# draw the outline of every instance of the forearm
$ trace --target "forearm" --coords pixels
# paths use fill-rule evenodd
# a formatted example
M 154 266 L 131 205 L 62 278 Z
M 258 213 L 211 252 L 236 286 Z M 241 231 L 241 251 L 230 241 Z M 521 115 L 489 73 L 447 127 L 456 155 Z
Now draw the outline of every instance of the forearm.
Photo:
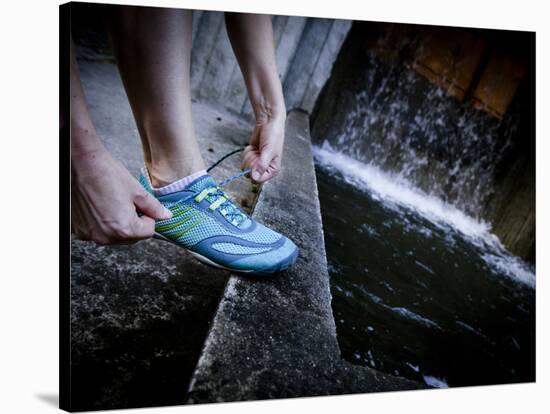
M 74 158 L 104 148 L 97 135 L 90 116 L 86 102 L 80 79 L 74 51 L 74 47 L 71 41 L 70 91 L 71 96 L 70 105 L 71 148 L 71 157 Z
M 267 120 L 277 117 L 286 117 L 286 110 L 281 83 L 278 75 L 276 63 L 271 19 L 270 15 L 262 15 L 231 13 L 226 13 L 225 17 L 228 34 L 240 67 L 243 74 L 252 106 L 257 121 Z

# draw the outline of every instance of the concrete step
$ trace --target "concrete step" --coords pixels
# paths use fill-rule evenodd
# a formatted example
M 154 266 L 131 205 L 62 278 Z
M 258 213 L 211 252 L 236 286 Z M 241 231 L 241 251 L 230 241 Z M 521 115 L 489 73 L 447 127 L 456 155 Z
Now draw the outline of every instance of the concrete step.
M 127 246 L 98 246 L 91 242 L 73 240 L 71 244 L 71 378 L 72 408 L 80 410 L 118 408 L 185 403 L 187 388 L 228 277 L 227 272 L 210 268 L 198 262 L 184 250 L 169 243 L 151 239 Z M 81 76 L 94 124 L 110 153 L 121 162 L 136 177 L 143 161 L 139 136 L 117 68 L 113 63 L 80 60 Z M 249 140 L 252 126 L 222 110 L 197 102 L 193 106 L 195 127 L 203 156 L 207 166 L 230 151 L 246 144 Z M 248 180 L 235 180 L 227 186 L 227 192 L 242 205 L 250 210 L 256 197 Z M 240 170 L 240 156 L 235 154 L 212 172 L 216 179 L 227 178 Z
M 253 215 L 256 219 L 291 238 L 300 247 L 300 255 L 295 266 L 285 273 L 268 278 L 251 279 L 232 275 L 227 284 L 190 384 L 188 403 L 247 400 L 412 389 L 423 388 L 420 384 L 378 372 L 369 368 L 352 365 L 341 358 L 331 306 L 331 297 L 321 217 L 309 130 L 309 119 L 306 113 L 294 110 L 288 114 L 284 155 L 283 170 L 277 178 L 266 183 L 257 201 Z
M 130 246 L 97 246 L 90 242 L 73 240 L 71 280 L 71 383 L 73 409 L 123 408 L 191 402 L 224 401 L 415 388 L 415 384 L 346 363 L 340 357 L 331 307 L 321 219 L 312 157 L 307 114 L 292 111 L 288 117 L 284 167 L 280 176 L 265 185 L 253 214 L 257 219 L 291 237 L 302 250 L 298 263 L 290 272 L 270 279 L 256 280 L 240 279 L 199 263 L 182 249 L 165 242 L 149 240 Z M 143 162 L 138 132 L 116 66 L 106 61 L 80 60 L 81 76 L 94 124 L 109 151 L 136 176 Z M 208 165 L 226 153 L 247 143 L 252 129 L 250 124 L 213 106 L 195 101 L 193 107 L 194 121 L 203 157 Z M 229 184 L 228 193 L 250 211 L 254 205 L 256 195 L 246 179 Z M 218 180 L 233 174 L 240 168 L 237 155 L 226 161 L 212 173 Z

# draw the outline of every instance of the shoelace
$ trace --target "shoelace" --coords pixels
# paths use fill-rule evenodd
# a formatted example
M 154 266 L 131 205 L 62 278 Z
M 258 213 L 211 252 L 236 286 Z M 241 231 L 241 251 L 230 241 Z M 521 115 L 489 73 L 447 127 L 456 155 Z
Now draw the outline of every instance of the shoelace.
M 222 187 L 239 178 L 251 172 L 251 168 L 248 168 L 220 182 L 216 187 L 209 187 L 202 190 L 194 199 L 198 202 L 202 201 L 206 197 L 211 203 L 209 208 L 213 211 L 219 208 L 232 224 L 237 225 L 244 221 L 246 219 L 246 215 L 233 203 L 221 188 Z M 244 147 L 231 151 L 223 156 L 209 167 L 206 171 L 208 173 L 219 165 L 225 160 L 231 156 L 244 150 Z

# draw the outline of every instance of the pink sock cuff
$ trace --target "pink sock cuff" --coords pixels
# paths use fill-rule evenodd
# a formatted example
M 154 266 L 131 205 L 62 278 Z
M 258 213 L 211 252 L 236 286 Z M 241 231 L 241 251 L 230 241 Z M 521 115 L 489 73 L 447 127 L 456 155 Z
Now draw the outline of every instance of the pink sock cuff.
M 158 188 L 153 188 L 153 192 L 155 196 L 160 196 L 183 190 L 186 187 L 192 182 L 203 175 L 207 174 L 206 170 L 201 170 L 188 176 L 182 178 L 168 185 Z

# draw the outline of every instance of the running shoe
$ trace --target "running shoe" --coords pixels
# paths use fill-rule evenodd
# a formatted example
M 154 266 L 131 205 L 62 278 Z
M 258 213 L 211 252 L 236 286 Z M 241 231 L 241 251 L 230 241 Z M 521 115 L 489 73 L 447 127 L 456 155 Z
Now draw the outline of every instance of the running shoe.
M 239 273 L 255 275 L 266 275 L 286 270 L 295 263 L 298 255 L 298 248 L 291 240 L 259 223 L 247 215 L 233 203 L 221 187 L 234 179 L 244 175 L 245 171 L 218 185 L 209 174 L 203 175 L 186 186 L 183 190 L 155 197 L 174 214 L 170 219 L 157 221 L 155 227 L 155 237 L 175 244 L 186 249 L 199 260 L 205 264 Z M 153 195 L 152 185 L 147 171 L 144 167 L 139 182 Z

